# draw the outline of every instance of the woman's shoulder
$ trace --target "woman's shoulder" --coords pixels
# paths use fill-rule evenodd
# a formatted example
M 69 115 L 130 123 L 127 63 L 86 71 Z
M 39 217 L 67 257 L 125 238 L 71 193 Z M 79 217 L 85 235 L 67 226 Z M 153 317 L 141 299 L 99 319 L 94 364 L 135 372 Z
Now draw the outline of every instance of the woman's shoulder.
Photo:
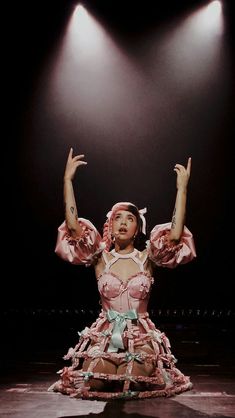
M 147 258 L 147 249 L 145 249 L 141 251 L 139 249 L 138 252 L 139 258 L 142 260 Z
M 152 273 L 154 266 L 154 265 L 150 258 L 149 257 L 148 250 L 147 248 L 142 251 L 139 251 L 139 258 L 141 262 L 145 265 L 145 268 L 148 268 Z

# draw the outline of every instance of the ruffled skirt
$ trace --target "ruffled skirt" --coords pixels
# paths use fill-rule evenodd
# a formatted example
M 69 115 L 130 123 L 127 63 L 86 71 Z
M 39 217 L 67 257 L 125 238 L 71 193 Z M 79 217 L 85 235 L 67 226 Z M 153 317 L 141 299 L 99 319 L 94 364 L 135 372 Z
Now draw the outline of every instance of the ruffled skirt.
M 63 359 L 71 361 L 71 366 L 65 367 L 59 371 L 60 377 L 48 390 L 62 393 L 75 398 L 90 399 L 130 399 L 141 398 L 168 397 L 192 389 L 192 384 L 189 377 L 184 375 L 175 365 L 177 361 L 172 353 L 169 340 L 164 333 L 157 329 L 149 317 L 148 313 L 138 314 L 138 319 L 134 320 L 121 318 L 125 328 L 122 333 L 122 348 L 116 348 L 112 341 L 117 322 L 108 320 L 106 312 L 102 311 L 97 319 L 89 328 L 85 328 L 80 334 L 79 342 L 74 348 L 70 348 Z M 116 367 L 117 372 L 113 373 L 107 372 L 106 364 L 112 364 L 112 370 Z M 99 382 L 99 391 L 93 382 Z

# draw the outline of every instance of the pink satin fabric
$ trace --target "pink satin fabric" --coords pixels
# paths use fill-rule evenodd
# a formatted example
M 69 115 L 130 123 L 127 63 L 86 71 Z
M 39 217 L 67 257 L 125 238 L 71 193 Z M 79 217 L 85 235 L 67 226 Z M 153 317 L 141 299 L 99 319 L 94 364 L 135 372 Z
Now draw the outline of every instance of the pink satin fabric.
M 164 267 L 173 268 L 180 264 L 185 264 L 189 262 L 196 257 L 196 254 L 194 242 L 192 234 L 186 226 L 184 226 L 183 232 L 179 243 L 174 245 L 168 242 L 168 236 L 171 227 L 171 223 L 163 223 L 155 226 L 152 230 L 150 234 L 150 239 L 147 243 L 147 247 L 149 258 L 158 266 Z
M 130 277 L 126 283 L 122 282 L 119 277 L 112 273 L 108 272 L 101 275 L 98 281 L 98 289 L 100 293 L 101 297 L 102 306 L 105 311 L 112 309 L 122 313 L 122 312 L 126 312 L 131 309 L 135 309 L 139 313 L 145 313 L 147 310 L 147 308 L 151 286 L 153 282 L 153 278 L 148 275 L 141 272 Z
M 88 266 L 92 264 L 95 260 L 101 254 L 105 247 L 105 245 L 98 231 L 91 222 L 83 218 L 79 218 L 78 221 L 83 229 L 82 236 L 77 239 L 71 237 L 71 236 L 65 222 L 58 228 L 58 233 L 55 251 L 58 256 L 67 261 L 73 264 L 83 264 Z M 173 268 L 180 264 L 184 264 L 196 257 L 195 247 L 193 237 L 191 233 L 185 225 L 180 242 L 178 244 L 174 245 L 168 243 L 168 234 L 172 223 L 165 223 L 154 226 L 150 234 L 150 239 L 146 242 L 148 255 L 152 262 L 158 266 L 164 267 Z
M 88 266 L 92 264 L 96 256 L 102 252 L 105 246 L 99 233 L 93 224 L 88 220 L 83 218 L 79 218 L 78 221 L 82 227 L 83 231 L 82 235 L 77 239 L 73 238 L 70 234 L 65 222 L 62 223 L 58 229 L 57 242 L 56 241 L 55 253 L 64 260 L 69 262 L 73 264 L 83 264 Z

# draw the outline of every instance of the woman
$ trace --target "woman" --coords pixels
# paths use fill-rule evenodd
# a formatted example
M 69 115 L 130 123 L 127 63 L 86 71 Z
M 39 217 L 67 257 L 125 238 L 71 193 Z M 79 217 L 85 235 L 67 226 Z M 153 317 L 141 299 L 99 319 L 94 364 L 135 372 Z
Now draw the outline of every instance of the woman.
M 176 359 L 171 353 L 169 341 L 164 333 L 157 329 L 146 311 L 153 281 L 153 266 L 160 266 L 172 268 L 190 261 L 196 256 L 192 234 L 184 225 L 187 189 L 191 168 L 191 158 L 188 159 L 187 168 L 177 163 L 174 169 L 177 175 L 177 192 L 175 206 L 171 223 L 162 224 L 154 227 L 143 251 L 135 249 L 137 239 L 146 235 L 146 225 L 144 216 L 146 209 L 139 210 L 135 205 L 129 202 L 120 202 L 114 205 L 107 215 L 102 238 L 92 223 L 85 219 L 78 217 L 72 182 L 77 168 L 88 163 L 83 160 L 84 155 L 73 156 L 72 148 L 68 156 L 64 177 L 65 222 L 58 228 L 58 237 L 55 251 L 61 258 L 74 264 L 94 265 L 102 307 L 99 317 L 92 325 L 81 332 L 79 341 L 75 348 L 70 348 L 64 359 L 72 361 L 72 365 L 60 371 L 60 380 L 52 385 L 51 390 L 58 391 L 74 397 L 89 399 L 128 398 L 142 398 L 173 395 L 192 388 L 189 377 L 185 376 L 175 367 Z

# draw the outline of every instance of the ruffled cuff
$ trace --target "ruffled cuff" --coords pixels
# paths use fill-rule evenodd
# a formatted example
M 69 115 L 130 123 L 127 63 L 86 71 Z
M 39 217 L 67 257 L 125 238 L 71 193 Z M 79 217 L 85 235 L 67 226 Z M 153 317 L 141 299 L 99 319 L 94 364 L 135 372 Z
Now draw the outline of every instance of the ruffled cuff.
M 88 266 L 94 263 L 94 262 L 98 257 L 100 253 L 104 250 L 105 245 L 102 241 L 101 237 L 99 233 L 93 224 L 89 221 L 83 218 L 78 218 L 78 221 L 82 228 L 82 234 L 77 238 L 73 238 L 70 234 L 69 230 L 67 227 L 66 222 L 63 222 L 58 229 L 58 233 L 55 251 L 56 254 L 63 259 L 73 264 L 82 264 Z
M 178 265 L 187 263 L 196 257 L 195 247 L 192 233 L 188 229 L 185 225 L 184 227 L 180 241 L 180 242 L 176 244 L 169 242 L 168 238 L 171 227 L 171 223 L 162 224 L 156 225 L 153 229 L 150 234 L 150 239 L 147 243 L 147 248 L 148 256 L 153 262 L 155 265 L 163 267 L 174 268 Z

